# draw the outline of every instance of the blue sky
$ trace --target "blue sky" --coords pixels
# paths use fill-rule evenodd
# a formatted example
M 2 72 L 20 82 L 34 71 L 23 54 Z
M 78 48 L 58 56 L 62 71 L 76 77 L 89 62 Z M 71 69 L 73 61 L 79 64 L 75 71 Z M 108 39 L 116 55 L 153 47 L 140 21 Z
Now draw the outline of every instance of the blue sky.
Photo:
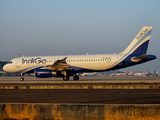
M 148 49 L 148 54 L 152 54 L 157 55 L 158 59 L 139 65 L 132 67 L 127 68 L 121 70 L 138 70 L 146 72 L 149 67 L 151 71 L 156 70 L 160 72 L 160 63 L 159 65 L 160 49 L 159 47 L 160 43 L 160 0 L 136 0 L 132 1 L 124 0 L 82 0 L 78 1 L 74 0 L 29 0 L 0 0 L 0 60 L 9 60 L 16 57 L 20 54 L 27 56 L 31 56 L 60 55 L 68 55 L 95 54 L 109 54 L 118 53 L 124 50 L 130 43 L 139 32 L 143 26 L 153 26 L 150 43 Z

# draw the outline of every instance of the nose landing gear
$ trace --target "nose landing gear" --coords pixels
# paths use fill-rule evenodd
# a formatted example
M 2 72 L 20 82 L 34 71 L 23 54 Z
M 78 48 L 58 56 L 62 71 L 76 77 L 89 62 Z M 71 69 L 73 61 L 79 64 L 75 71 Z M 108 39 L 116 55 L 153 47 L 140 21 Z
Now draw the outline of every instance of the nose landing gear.
M 24 81 L 24 76 L 23 78 L 24 73 L 21 73 L 21 76 L 20 81 Z

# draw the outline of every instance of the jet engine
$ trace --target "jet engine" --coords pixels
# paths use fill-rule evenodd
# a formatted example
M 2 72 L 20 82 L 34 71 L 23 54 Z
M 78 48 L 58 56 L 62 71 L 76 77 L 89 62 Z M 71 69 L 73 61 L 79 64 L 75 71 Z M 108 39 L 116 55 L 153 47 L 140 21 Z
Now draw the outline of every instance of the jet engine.
M 57 72 L 51 71 L 53 70 L 43 69 L 36 69 L 34 72 L 35 76 L 39 78 L 45 78 L 52 77 L 56 77 L 57 76 Z

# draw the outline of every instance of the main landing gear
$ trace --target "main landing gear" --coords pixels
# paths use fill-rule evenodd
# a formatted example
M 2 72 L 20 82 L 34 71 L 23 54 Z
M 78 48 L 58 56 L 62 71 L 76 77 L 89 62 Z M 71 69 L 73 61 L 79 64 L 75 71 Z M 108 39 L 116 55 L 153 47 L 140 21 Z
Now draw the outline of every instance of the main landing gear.
M 23 78 L 24 73 L 21 73 L 21 76 L 20 81 L 24 81 L 24 76 Z
M 79 76 L 76 75 L 72 78 L 76 81 L 79 80 Z
M 69 76 L 64 76 L 63 79 L 64 81 L 68 81 L 69 80 Z
M 75 75 L 74 77 L 73 75 L 73 80 L 77 81 L 78 79 L 79 81 L 79 76 Z M 65 81 L 69 81 L 69 76 L 64 76 L 63 79 Z

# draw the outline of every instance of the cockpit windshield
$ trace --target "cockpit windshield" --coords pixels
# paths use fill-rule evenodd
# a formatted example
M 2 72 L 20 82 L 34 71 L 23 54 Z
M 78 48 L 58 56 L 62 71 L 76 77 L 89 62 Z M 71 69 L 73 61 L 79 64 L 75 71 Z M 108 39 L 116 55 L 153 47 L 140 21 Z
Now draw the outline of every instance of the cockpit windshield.
M 9 64 L 12 64 L 12 61 L 10 61 Z

